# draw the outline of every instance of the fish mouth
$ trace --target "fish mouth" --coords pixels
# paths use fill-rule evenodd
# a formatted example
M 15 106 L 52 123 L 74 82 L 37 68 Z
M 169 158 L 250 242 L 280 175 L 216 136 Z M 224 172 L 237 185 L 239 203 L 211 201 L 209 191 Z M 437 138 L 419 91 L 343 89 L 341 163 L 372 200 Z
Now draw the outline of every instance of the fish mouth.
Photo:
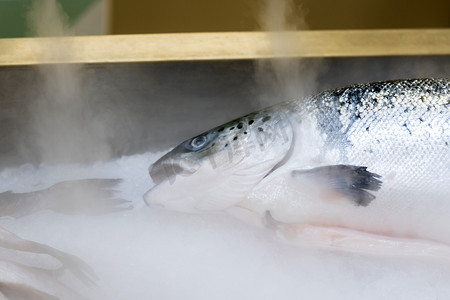
M 149 170 L 150 176 L 155 185 L 158 185 L 168 180 L 170 184 L 174 183 L 177 176 L 188 176 L 193 174 L 199 169 L 200 165 L 198 161 L 190 159 L 173 159 L 171 156 L 165 155 L 157 161 L 151 166 Z
M 183 172 L 183 171 L 182 167 L 178 164 L 172 163 L 156 163 L 151 166 L 150 171 L 150 176 L 154 183 L 157 185 L 167 180 L 171 181 L 179 174 Z
M 151 166 L 149 170 L 154 186 L 148 191 L 143 196 L 145 204 L 150 207 L 167 209 L 185 212 L 192 212 L 186 207 L 186 203 L 191 203 L 190 197 L 184 191 L 186 188 L 185 184 L 177 185 L 175 184 L 176 180 L 185 183 L 185 181 L 177 177 L 182 176 L 186 177 L 196 172 L 199 166 L 183 159 L 176 161 L 172 159 L 166 159 L 162 160 L 160 159 Z

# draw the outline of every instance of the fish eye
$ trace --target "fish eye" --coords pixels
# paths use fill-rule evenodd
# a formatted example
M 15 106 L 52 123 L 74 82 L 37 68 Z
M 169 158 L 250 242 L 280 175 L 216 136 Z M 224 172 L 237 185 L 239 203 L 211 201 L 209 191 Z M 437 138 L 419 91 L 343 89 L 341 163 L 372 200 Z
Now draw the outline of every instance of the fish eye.
M 194 151 L 199 150 L 204 146 L 205 146 L 207 142 L 207 138 L 205 135 L 201 135 L 194 138 L 188 143 L 188 147 L 187 148 Z

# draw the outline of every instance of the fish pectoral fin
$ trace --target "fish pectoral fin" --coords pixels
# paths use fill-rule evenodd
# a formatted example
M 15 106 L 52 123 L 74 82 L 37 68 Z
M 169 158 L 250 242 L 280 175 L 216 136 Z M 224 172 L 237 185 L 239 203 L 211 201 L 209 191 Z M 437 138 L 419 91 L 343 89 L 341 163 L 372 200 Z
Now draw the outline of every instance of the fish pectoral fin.
M 334 227 L 325 227 L 306 224 L 283 224 L 279 223 L 277 229 L 278 236 L 287 242 L 301 246 L 319 248 L 327 250 L 334 250 L 371 255 L 422 257 L 439 258 L 444 258 L 450 261 L 450 247 L 449 245 L 426 240 L 393 237 L 363 232 L 346 228 Z
M 367 171 L 367 167 L 362 166 L 344 165 L 331 165 L 305 170 L 296 170 L 292 171 L 292 177 L 297 180 L 303 180 L 310 181 L 323 189 L 324 192 L 334 192 L 338 195 L 343 195 L 350 200 L 357 206 L 366 206 L 370 204 L 370 202 L 376 198 L 373 194 L 367 191 L 376 191 L 380 189 L 382 183 L 380 175 Z

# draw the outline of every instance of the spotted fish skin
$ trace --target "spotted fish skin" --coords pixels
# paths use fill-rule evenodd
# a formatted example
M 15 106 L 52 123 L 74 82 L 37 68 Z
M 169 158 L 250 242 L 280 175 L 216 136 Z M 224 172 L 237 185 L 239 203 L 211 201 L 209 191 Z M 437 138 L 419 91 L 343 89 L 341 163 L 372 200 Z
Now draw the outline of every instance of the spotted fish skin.
M 306 101 L 310 111 L 314 112 L 318 119 L 318 123 L 329 138 L 326 143 L 330 144 L 339 143 L 343 145 L 349 142 L 350 135 L 355 134 L 361 135 L 363 128 L 369 135 L 374 133 L 374 124 L 385 126 L 382 122 L 387 118 L 393 119 L 404 128 L 401 132 L 394 132 L 398 134 L 407 133 L 411 135 L 421 134 L 412 130 L 425 126 L 430 128 L 428 137 L 439 139 L 443 142 L 448 142 L 449 129 L 448 114 L 450 102 L 450 83 L 448 79 L 411 79 L 369 83 L 341 88 L 324 92 L 310 98 Z M 437 135 L 432 136 L 433 120 L 437 114 L 443 115 L 440 121 L 443 126 L 438 125 L 442 132 L 441 138 Z M 302 104 L 294 103 L 294 110 L 300 115 L 304 108 Z
M 445 224 L 450 211 L 450 81 L 446 79 L 410 79 L 362 84 L 326 91 L 306 99 L 281 105 L 295 130 L 290 158 L 250 192 L 243 206 L 258 210 L 261 215 L 265 211 L 270 211 L 276 220 L 284 222 L 319 223 L 371 232 L 381 232 L 401 236 L 417 236 L 450 242 L 450 231 Z M 380 189 L 373 193 L 376 198 L 365 208 L 314 200 L 321 196 L 307 192 L 311 182 L 292 181 L 290 174 L 294 171 L 330 165 L 346 165 L 363 166 L 381 177 L 382 184 Z
M 240 210 L 262 219 L 269 213 L 276 222 L 315 224 L 348 228 L 371 233 L 384 233 L 392 236 L 415 237 L 450 242 L 450 227 L 447 222 L 450 210 L 450 80 L 428 78 L 388 81 L 356 85 L 326 91 L 302 100 L 280 104 L 225 124 L 184 142 L 163 157 L 150 167 L 150 173 L 155 182 L 160 182 L 145 195 L 146 203 L 162 205 L 166 208 L 193 212 L 217 210 Z M 224 157 L 220 168 L 211 167 L 211 157 Z M 235 126 L 242 123 L 247 134 L 235 134 Z M 202 143 L 198 150 L 190 146 L 198 137 Z M 221 155 L 231 145 L 231 149 L 244 151 L 231 152 L 231 156 Z M 166 179 L 168 169 L 173 168 L 172 181 Z M 198 198 L 209 205 L 198 205 Z M 355 194 L 366 198 L 355 199 Z
M 340 149 L 341 163 L 351 163 L 359 165 L 360 160 L 369 161 L 373 171 L 374 165 L 373 160 L 388 162 L 392 166 L 403 169 L 407 163 L 411 164 L 408 172 L 417 174 L 434 173 L 442 179 L 449 178 L 450 164 L 450 81 L 446 79 L 411 79 L 372 83 L 342 88 L 322 93 L 307 100 L 307 105 L 311 107 L 309 111 L 317 118 L 317 124 L 321 131 L 326 137 L 324 149 Z M 413 176 L 408 176 L 410 183 Z M 419 175 L 416 180 L 420 183 Z M 296 108 L 301 109 L 301 105 Z
M 397 151 L 401 148 L 411 148 L 418 151 L 417 156 L 430 155 L 442 156 L 448 153 L 450 140 L 449 135 L 450 83 L 450 79 L 436 79 L 428 78 L 424 79 L 396 80 L 356 85 L 323 92 L 305 100 L 288 103 L 286 109 L 287 113 L 294 122 L 300 124 L 304 119 L 314 118 L 321 135 L 326 137 L 321 153 L 339 149 L 342 163 L 348 163 L 358 155 L 371 154 L 375 155 L 387 146 Z M 443 149 L 427 153 L 427 147 L 437 147 Z

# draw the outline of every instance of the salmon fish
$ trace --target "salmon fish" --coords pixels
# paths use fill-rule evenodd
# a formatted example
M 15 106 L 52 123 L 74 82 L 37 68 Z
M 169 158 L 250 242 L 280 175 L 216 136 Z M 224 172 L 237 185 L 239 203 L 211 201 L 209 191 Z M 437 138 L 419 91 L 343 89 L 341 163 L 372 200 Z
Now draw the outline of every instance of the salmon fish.
M 443 254 L 450 256 L 450 221 L 450 80 L 429 78 L 378 82 L 356 85 L 325 91 L 305 99 L 279 104 L 245 116 L 212 129 L 181 143 L 150 166 L 149 171 L 155 185 L 144 197 L 147 204 L 184 212 L 226 212 L 256 224 L 273 226 L 291 240 L 301 240 L 309 244 L 354 251 L 393 252 L 408 248 L 414 253 Z

